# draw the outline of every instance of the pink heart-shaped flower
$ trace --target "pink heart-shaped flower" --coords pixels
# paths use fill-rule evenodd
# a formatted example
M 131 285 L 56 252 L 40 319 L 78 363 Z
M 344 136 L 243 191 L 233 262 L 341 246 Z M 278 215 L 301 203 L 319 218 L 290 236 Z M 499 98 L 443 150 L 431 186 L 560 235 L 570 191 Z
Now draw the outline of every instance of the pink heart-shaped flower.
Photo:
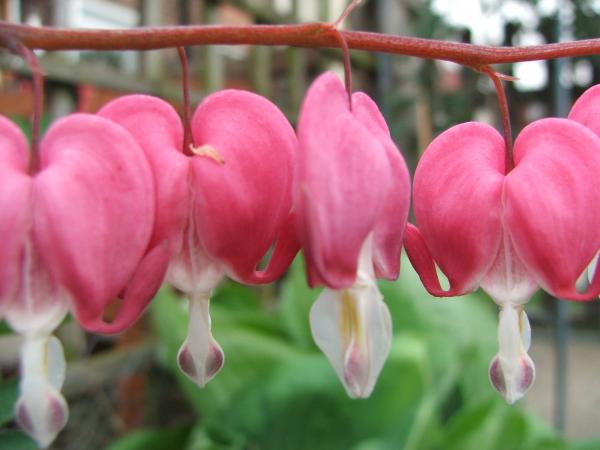
M 123 128 L 106 119 L 90 115 L 76 114 L 60 120 L 51 126 L 40 145 L 39 170 L 33 175 L 28 174 L 28 152 L 24 135 L 9 121 L 0 117 L 0 228 L 5 238 L 0 246 L 0 309 L 10 325 L 25 336 L 21 357 L 21 394 L 17 408 L 17 418 L 42 447 L 48 445 L 67 421 L 67 406 L 60 393 L 65 367 L 63 352 L 59 341 L 50 336 L 70 308 L 84 328 L 101 321 L 104 311 L 127 285 L 138 267 L 150 239 L 154 222 L 154 195 L 152 175 L 144 155 L 132 136 Z M 129 301 L 123 304 L 111 328 L 122 329 L 138 316 L 145 303 Z

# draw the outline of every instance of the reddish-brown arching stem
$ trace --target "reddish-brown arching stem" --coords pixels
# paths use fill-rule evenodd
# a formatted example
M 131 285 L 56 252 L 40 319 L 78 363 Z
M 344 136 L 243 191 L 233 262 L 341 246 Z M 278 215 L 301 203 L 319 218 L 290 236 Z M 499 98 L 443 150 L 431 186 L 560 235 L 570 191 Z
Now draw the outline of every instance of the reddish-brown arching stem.
M 25 25 L 0 22 L 0 33 L 10 35 L 31 49 L 58 50 L 148 50 L 212 44 L 237 45 L 245 44 L 262 45 L 283 45 L 306 48 L 339 48 L 339 42 L 330 24 L 316 23 L 289 25 L 253 25 L 243 26 L 203 25 L 164 27 L 145 27 L 119 30 L 83 29 L 70 29 L 46 27 L 33 27 Z M 514 62 L 551 59 L 564 57 L 587 56 L 600 53 L 600 39 L 592 39 L 525 47 L 493 47 L 359 31 L 339 31 L 344 37 L 350 49 L 380 52 L 424 58 L 451 61 L 473 67 Z
M 502 83 L 502 78 L 513 79 L 510 77 L 506 77 L 496 72 L 489 66 L 485 66 L 478 69 L 481 72 L 487 75 L 493 82 L 496 92 L 501 115 L 504 141 L 505 141 L 505 173 L 509 172 L 514 168 L 513 149 L 512 134 L 509 107 L 504 87 Z
M 189 88 L 189 68 L 187 55 L 184 47 L 177 47 L 177 49 L 181 65 L 182 75 L 183 110 L 183 117 L 184 133 L 183 148 L 182 150 L 184 154 L 189 156 L 193 155 L 190 147 L 194 145 L 191 131 L 191 112 Z

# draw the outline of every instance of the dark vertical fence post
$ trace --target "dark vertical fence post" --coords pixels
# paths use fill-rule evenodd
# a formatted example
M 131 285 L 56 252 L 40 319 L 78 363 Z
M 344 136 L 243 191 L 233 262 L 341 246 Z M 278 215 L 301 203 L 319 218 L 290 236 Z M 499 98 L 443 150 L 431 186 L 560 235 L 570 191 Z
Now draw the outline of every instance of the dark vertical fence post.
M 566 424 L 568 355 L 569 321 L 569 302 L 558 300 L 556 304 L 556 324 L 555 341 L 556 363 L 554 424 L 559 431 L 564 432 Z M 566 72 L 569 68 L 569 59 L 561 58 L 553 61 L 554 65 L 552 84 L 553 88 L 553 103 L 554 115 L 558 117 L 565 117 L 568 113 L 570 101 L 570 88 L 567 84 L 565 78 Z M 569 0 L 561 0 L 558 6 L 555 23 L 555 40 L 559 42 L 568 38 L 571 18 L 567 16 L 572 7 Z

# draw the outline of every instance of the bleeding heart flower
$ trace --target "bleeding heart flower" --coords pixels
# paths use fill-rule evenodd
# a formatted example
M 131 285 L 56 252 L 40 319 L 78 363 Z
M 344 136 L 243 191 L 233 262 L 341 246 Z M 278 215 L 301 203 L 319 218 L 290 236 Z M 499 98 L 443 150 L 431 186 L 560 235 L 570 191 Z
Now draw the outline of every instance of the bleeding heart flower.
M 305 255 L 309 284 L 327 286 L 311 309 L 310 320 L 314 339 L 331 363 L 351 397 L 369 397 L 390 349 L 392 332 L 390 314 L 377 287 L 376 278 L 396 279 L 399 272 L 401 246 L 409 208 L 410 194 L 409 176 L 404 160 L 392 141 L 386 123 L 374 102 L 364 93 L 353 93 L 350 107 L 348 95 L 339 79 L 333 73 L 325 73 L 314 82 L 305 97 L 298 124 L 299 151 L 295 198 L 298 229 Z
M 600 277 L 597 273 L 586 293 L 577 291 L 577 283 L 600 248 L 600 210 L 595 207 L 600 199 L 600 138 L 580 123 L 565 119 L 544 119 L 532 123 L 519 134 L 514 147 L 514 169 L 506 173 L 504 140 L 495 129 L 480 123 L 466 123 L 451 128 L 436 138 L 427 149 L 420 161 L 415 174 L 413 199 L 415 218 L 419 228 L 409 225 L 405 245 L 409 257 L 428 291 L 435 296 L 461 296 L 481 286 L 500 307 L 499 335 L 499 352 L 490 365 L 490 378 L 494 387 L 511 403 L 522 397 L 534 381 L 535 368 L 527 352 L 530 342 L 530 329 L 524 306 L 538 287 L 562 299 L 585 300 L 595 297 L 600 291 Z M 446 275 L 450 286 L 446 291 L 440 287 L 435 265 Z
M 145 151 L 153 168 L 157 189 L 157 227 L 153 241 L 158 245 L 167 238 L 171 261 L 167 276 L 168 281 L 188 295 L 190 300 L 190 323 L 187 338 L 178 355 L 179 368 L 200 386 L 204 386 L 222 367 L 224 360 L 223 352 L 211 333 L 209 302 L 211 292 L 224 275 L 245 283 L 272 282 L 286 270 L 298 250 L 291 218 L 291 184 L 293 165 L 297 143 L 293 129 L 278 108 L 263 97 L 245 91 L 225 90 L 207 97 L 194 113 L 191 126 L 194 143 L 189 150 L 190 156 L 183 153 L 182 122 L 172 107 L 160 99 L 139 95 L 123 97 L 107 105 L 98 114 L 119 123 L 131 132 Z M 268 268 L 259 272 L 256 267 L 279 235 Z
M 78 114 L 59 120 L 49 129 L 40 146 L 38 172 L 32 175 L 28 173 L 28 147 L 22 132 L 7 119 L 0 117 L 0 230 L 3 237 L 0 247 L 0 312 L 10 325 L 25 338 L 21 353 L 21 394 L 16 407 L 16 416 L 19 423 L 43 447 L 48 446 L 67 421 L 68 411 L 66 403 L 60 392 L 65 376 L 65 363 L 61 343 L 51 334 L 71 308 L 82 324 L 99 321 L 104 310 L 119 294 L 130 279 L 139 264 L 152 232 L 154 205 L 151 171 L 141 150 L 131 135 L 119 126 L 105 119 L 89 115 Z M 124 304 L 117 318 L 121 315 L 129 316 L 132 306 Z

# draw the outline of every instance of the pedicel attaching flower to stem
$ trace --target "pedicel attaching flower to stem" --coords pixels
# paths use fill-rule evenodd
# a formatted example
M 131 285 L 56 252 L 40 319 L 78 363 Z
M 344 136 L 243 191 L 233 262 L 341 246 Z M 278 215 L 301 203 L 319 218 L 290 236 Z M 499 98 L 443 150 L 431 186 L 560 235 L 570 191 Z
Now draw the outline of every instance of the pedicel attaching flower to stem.
M 425 151 L 415 172 L 413 202 L 417 227 L 409 225 L 405 245 L 409 257 L 428 291 L 437 297 L 462 295 L 482 287 L 500 307 L 499 330 L 499 352 L 490 365 L 489 375 L 493 386 L 510 404 L 522 397 L 535 380 L 535 368 L 527 352 L 530 342 L 530 326 L 523 308 L 538 287 L 561 299 L 589 300 L 600 293 L 600 277 L 597 269 L 586 291 L 577 290 L 578 280 L 585 274 L 600 248 L 600 210 L 594 207 L 600 200 L 600 137 L 593 132 L 598 130 L 598 90 L 594 87 L 594 94 L 586 94 L 576 103 L 568 119 L 549 118 L 536 121 L 521 131 L 514 145 L 514 169 L 507 171 L 504 140 L 495 129 L 481 123 L 467 123 L 455 126 L 438 136 Z M 449 290 L 442 289 L 436 273 L 436 264 L 449 280 Z
M 299 149 L 295 199 L 298 227 L 307 266 L 308 281 L 311 286 L 324 285 L 324 290 L 311 308 L 310 321 L 314 339 L 331 363 L 351 397 L 369 397 L 390 349 L 392 331 L 390 315 L 376 284 L 376 278 L 395 279 L 399 274 L 400 253 L 410 200 L 410 184 L 408 171 L 401 155 L 391 139 L 386 123 L 374 102 L 362 92 L 351 95 L 352 110 L 344 86 L 333 73 L 325 73 L 313 82 L 306 95 L 300 114 L 298 128 Z

